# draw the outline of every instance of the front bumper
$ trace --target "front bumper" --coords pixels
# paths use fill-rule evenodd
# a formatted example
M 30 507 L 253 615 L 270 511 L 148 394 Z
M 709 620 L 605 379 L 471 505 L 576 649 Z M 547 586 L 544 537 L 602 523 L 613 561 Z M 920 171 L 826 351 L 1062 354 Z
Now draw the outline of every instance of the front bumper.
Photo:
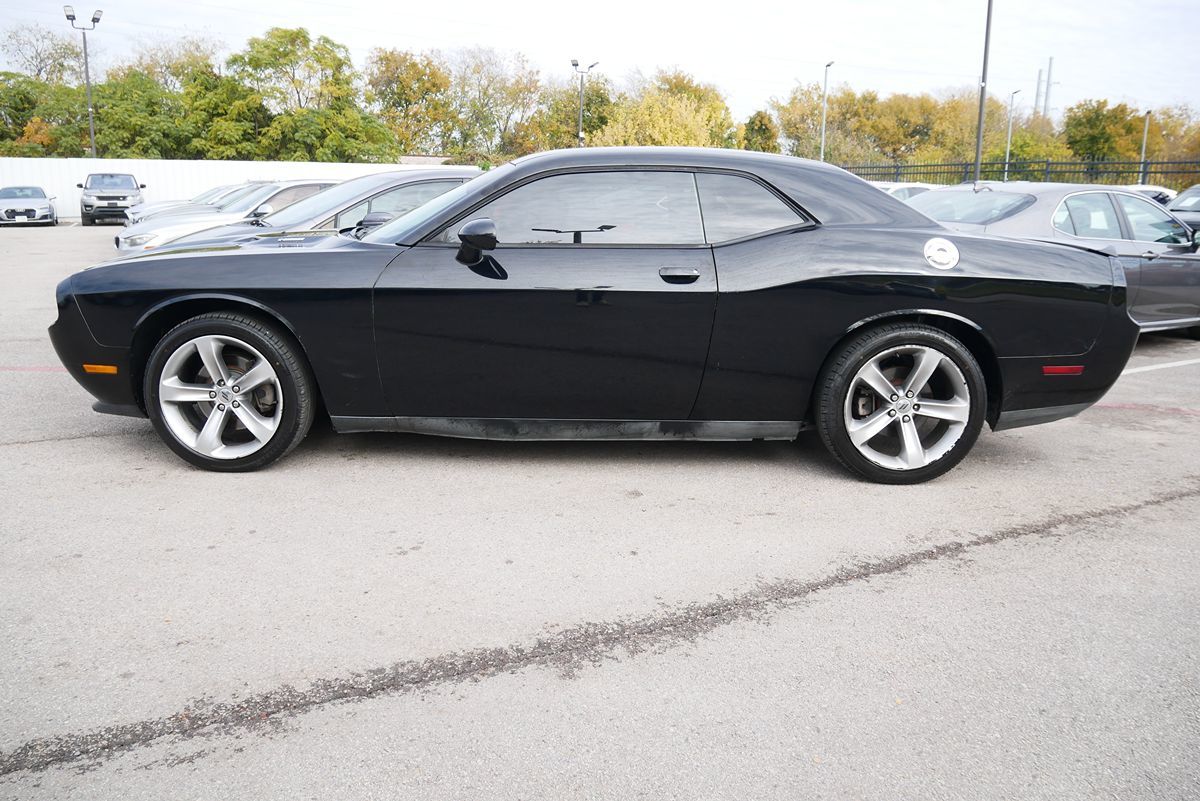
M 35 209 L 31 208 L 19 209 L 12 208 L 0 211 L 0 225 L 14 225 L 34 223 L 48 224 L 54 221 L 53 214 L 50 209 Z
M 82 214 L 95 217 L 106 217 L 119 218 L 123 220 L 127 219 L 126 211 L 134 205 L 129 200 L 123 201 L 81 201 L 80 208 Z
M 58 319 L 48 328 L 51 342 L 60 360 L 73 378 L 99 402 L 94 406 L 99 412 L 120 409 L 118 413 L 142 415 L 134 392 L 130 356 L 130 349 L 100 345 L 93 337 L 70 290 L 70 279 L 66 279 L 57 287 Z M 88 372 L 83 365 L 110 365 L 116 368 L 116 373 Z

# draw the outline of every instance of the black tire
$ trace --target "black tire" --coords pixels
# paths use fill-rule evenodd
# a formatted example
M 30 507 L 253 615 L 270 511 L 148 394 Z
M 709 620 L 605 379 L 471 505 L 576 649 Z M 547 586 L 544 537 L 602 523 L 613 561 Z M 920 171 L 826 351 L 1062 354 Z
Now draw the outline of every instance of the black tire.
M 95 220 L 92 216 L 85 214 L 81 214 L 81 225 L 85 226 L 89 226 L 93 225 Z
M 950 470 L 964 458 L 976 441 L 986 417 L 987 395 L 985 378 L 975 358 L 961 342 L 940 329 L 918 323 L 897 323 L 878 326 L 863 332 L 843 344 L 831 355 L 818 378 L 815 401 L 815 421 L 822 441 L 838 461 L 854 473 L 873 482 L 892 484 L 916 484 L 936 478 Z M 870 459 L 854 445 L 847 430 L 846 409 L 853 401 L 846 396 L 855 390 L 854 378 L 868 362 L 882 354 L 909 346 L 932 348 L 951 360 L 964 378 L 968 415 L 965 426 L 948 451 L 925 466 L 908 469 L 895 469 L 878 464 Z
M 217 472 L 245 472 L 260 469 L 285 456 L 303 440 L 312 426 L 316 404 L 314 381 L 298 344 L 289 336 L 253 317 L 233 312 L 211 312 L 194 317 L 176 326 L 161 338 L 150 354 L 144 376 L 143 389 L 147 413 L 160 437 L 177 455 L 195 466 Z M 165 420 L 159 397 L 159 383 L 162 372 L 172 354 L 187 342 L 204 335 L 217 335 L 235 338 L 251 346 L 261 354 L 275 371 L 283 405 L 278 425 L 272 437 L 256 451 L 245 457 L 230 459 L 214 458 L 194 450 L 177 437 Z

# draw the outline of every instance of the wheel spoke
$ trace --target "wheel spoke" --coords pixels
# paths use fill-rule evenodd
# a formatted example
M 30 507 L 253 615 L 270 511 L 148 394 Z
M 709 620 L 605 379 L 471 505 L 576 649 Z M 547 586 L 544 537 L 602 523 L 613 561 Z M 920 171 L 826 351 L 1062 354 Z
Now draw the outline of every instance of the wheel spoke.
M 264 444 L 274 435 L 276 428 L 276 422 L 271 418 L 267 418 L 245 404 L 242 404 L 232 410 L 238 419 L 256 439 Z
M 918 468 L 924 465 L 926 460 L 926 453 L 920 440 L 915 421 L 910 418 L 901 421 L 900 426 L 902 441 L 902 452 L 901 457 L 908 469 Z
M 210 401 L 211 386 L 184 383 L 177 376 L 165 377 L 160 381 L 159 394 L 161 400 L 173 403 L 192 403 Z
M 912 370 L 905 382 L 903 388 L 906 394 L 910 392 L 914 395 L 920 394 L 944 358 L 942 354 L 930 348 L 925 348 L 920 351 Z
M 917 415 L 960 423 L 968 422 L 970 412 L 969 405 L 965 400 L 937 401 L 926 400 L 922 399 L 919 404 L 919 409 L 914 409 L 913 413 Z
M 214 406 L 202 429 L 197 436 L 195 446 L 196 450 L 206 454 L 211 455 L 224 446 L 223 437 L 224 430 L 228 421 L 228 407 L 223 409 Z
M 895 421 L 896 417 L 890 416 L 887 409 L 880 409 L 869 417 L 854 421 L 848 426 L 848 433 L 853 443 L 857 446 L 861 446 L 877 435 Z
M 264 361 L 258 361 L 254 366 L 243 375 L 236 377 L 235 382 L 239 389 L 239 393 L 245 393 L 266 382 L 275 380 L 275 374 L 272 368 Z
M 219 380 L 227 381 L 229 377 L 227 368 L 223 359 L 224 343 L 216 336 L 206 336 L 196 340 L 195 345 L 197 352 L 214 384 Z
M 880 369 L 877 362 L 872 362 L 862 368 L 859 374 L 860 380 L 867 385 L 878 395 L 886 401 L 890 401 L 892 396 L 898 391 Z

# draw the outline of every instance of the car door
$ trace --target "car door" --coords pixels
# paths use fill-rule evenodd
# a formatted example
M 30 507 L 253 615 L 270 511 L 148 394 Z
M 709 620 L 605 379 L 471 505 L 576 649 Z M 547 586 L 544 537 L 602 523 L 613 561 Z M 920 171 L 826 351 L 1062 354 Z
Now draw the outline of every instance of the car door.
M 1127 225 L 1127 236 L 1137 245 L 1140 270 L 1137 305 L 1145 310 L 1147 317 L 1158 323 L 1172 326 L 1200 318 L 1200 257 L 1191 246 L 1191 231 L 1157 203 L 1132 194 L 1114 193 L 1113 197 Z
M 1125 272 L 1129 293 L 1129 314 L 1142 327 L 1161 324 L 1165 319 L 1155 304 L 1140 292 L 1144 247 L 1130 238 L 1112 194 L 1104 190 L 1079 192 L 1069 195 L 1061 201 L 1053 215 L 1052 221 L 1057 238 L 1101 249 L 1107 248 L 1115 250 Z
M 707 354 L 716 301 L 717 280 L 711 248 L 705 243 L 694 176 L 688 171 L 623 169 L 558 173 L 506 188 L 476 208 L 459 214 L 443 230 L 402 253 L 383 273 L 376 287 L 375 323 L 381 378 L 396 416 L 602 420 L 681 420 L 689 417 L 697 396 Z M 456 261 L 458 230 L 465 221 L 485 217 L 494 221 L 500 245 L 470 268 Z

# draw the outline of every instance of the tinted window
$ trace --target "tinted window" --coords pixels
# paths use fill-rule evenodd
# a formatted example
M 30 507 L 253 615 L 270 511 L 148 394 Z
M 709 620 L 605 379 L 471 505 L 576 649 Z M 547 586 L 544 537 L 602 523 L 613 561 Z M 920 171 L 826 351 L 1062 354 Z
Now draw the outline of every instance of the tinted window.
M 803 222 L 803 218 L 770 191 L 754 181 L 741 176 L 705 173 L 698 173 L 695 178 L 698 184 L 706 236 L 709 242 L 722 242 Z
M 9 187 L 0 190 L 0 199 L 19 199 L 42 198 L 46 197 L 42 189 L 35 187 Z
M 1036 199 L 1031 195 L 985 189 L 979 191 L 949 190 L 924 192 L 908 200 L 908 205 L 939 221 L 986 225 L 1009 217 L 1034 203 Z
M 273 210 L 281 210 L 298 201 L 316 194 L 329 185 L 325 184 L 309 184 L 289 187 L 282 190 L 270 198 L 267 202 L 272 206 Z
M 1075 195 L 1064 200 L 1057 209 L 1053 217 L 1053 224 L 1058 230 L 1080 237 L 1100 239 L 1121 239 L 1122 235 L 1116 212 L 1107 193 L 1096 192 Z
M 1192 211 L 1200 211 L 1200 187 L 1192 187 L 1179 195 L 1167 205 L 1170 210 Z
M 450 181 L 431 181 L 399 187 L 374 197 L 370 201 L 369 212 L 385 212 L 397 216 L 408 212 L 462 183 L 461 179 Z
M 88 176 L 85 187 L 89 189 L 100 190 L 132 190 L 138 188 L 132 175 L 124 174 L 94 174 Z
M 1115 198 L 1122 208 L 1131 226 L 1133 239 L 1139 241 L 1165 243 L 1185 243 L 1190 241 L 1189 231 L 1186 227 L 1174 219 L 1160 207 L 1149 201 L 1133 196 L 1118 194 Z
M 702 244 L 704 240 L 695 181 L 691 173 L 660 171 L 624 171 L 563 174 L 540 179 L 513 190 L 472 213 L 471 218 L 488 217 L 495 222 L 500 244 L 571 243 L 576 240 L 586 244 Z M 456 224 L 439 236 L 440 241 L 457 242 Z

